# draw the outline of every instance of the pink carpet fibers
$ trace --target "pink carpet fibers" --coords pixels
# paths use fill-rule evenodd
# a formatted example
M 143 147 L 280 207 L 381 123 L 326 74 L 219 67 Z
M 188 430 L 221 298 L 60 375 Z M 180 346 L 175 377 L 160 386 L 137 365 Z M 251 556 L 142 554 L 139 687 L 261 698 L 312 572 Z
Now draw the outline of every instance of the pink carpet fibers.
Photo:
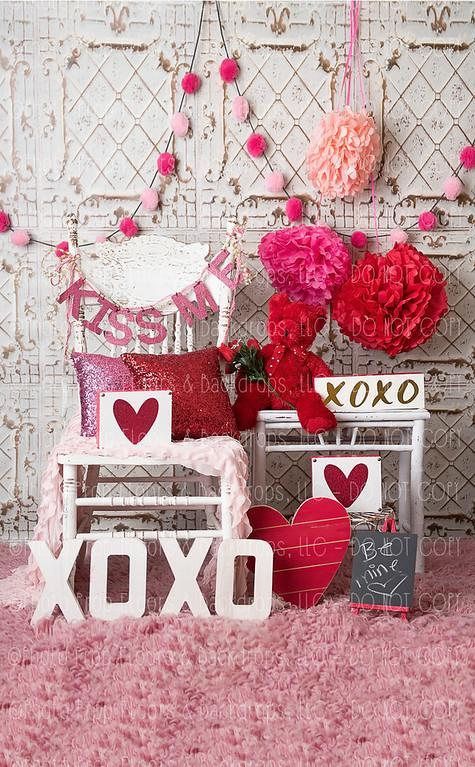
M 416 612 L 408 625 L 392 615 L 352 615 L 346 602 L 347 573 L 341 571 L 331 594 L 321 605 L 303 612 L 293 608 L 274 614 L 267 622 L 244 625 L 221 619 L 194 619 L 186 614 L 172 619 L 153 615 L 107 624 L 90 619 L 75 628 L 58 617 L 35 634 L 29 625 L 30 611 L 0 610 L 2 692 L 0 700 L 0 764 L 12 767 L 40 766 L 65 767 L 172 765 L 285 766 L 324 765 L 453 767 L 474 765 L 470 700 L 473 696 L 475 548 L 472 541 L 439 541 L 435 552 L 428 558 L 426 575 L 417 583 Z M 24 558 L 24 551 L 0 548 L 2 577 Z M 149 592 L 156 593 L 160 565 L 152 561 Z

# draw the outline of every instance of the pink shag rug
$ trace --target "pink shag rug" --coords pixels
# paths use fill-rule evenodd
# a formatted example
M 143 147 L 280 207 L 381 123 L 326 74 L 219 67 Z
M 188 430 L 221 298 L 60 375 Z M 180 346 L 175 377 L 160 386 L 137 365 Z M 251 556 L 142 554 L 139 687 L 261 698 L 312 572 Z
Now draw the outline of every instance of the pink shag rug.
M 79 626 L 70 626 L 60 616 L 34 632 L 29 624 L 31 611 L 0 609 L 1 644 L 0 765 L 76 767 L 208 766 L 251 767 L 324 765 L 366 767 L 468 767 L 475 759 L 470 739 L 473 730 L 474 602 L 475 548 L 472 541 L 439 541 L 435 552 L 428 558 L 426 575 L 418 580 L 415 614 L 408 624 L 389 614 L 351 614 L 347 604 L 348 562 L 344 565 L 323 604 L 309 610 L 285 609 L 262 623 L 245 624 L 217 618 L 195 619 L 186 614 L 173 618 L 150 614 L 137 621 L 125 620 L 109 624 L 89 619 Z M 25 557 L 23 549 L 0 548 L 2 578 Z M 161 564 L 151 564 L 150 591 L 157 591 Z

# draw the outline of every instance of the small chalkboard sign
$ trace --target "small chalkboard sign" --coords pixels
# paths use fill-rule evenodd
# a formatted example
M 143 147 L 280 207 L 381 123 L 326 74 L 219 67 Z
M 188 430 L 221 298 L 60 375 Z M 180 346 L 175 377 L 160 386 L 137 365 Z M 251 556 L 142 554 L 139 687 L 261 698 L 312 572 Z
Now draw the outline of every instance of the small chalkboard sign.
M 413 599 L 415 566 L 417 546 L 417 534 L 406 534 L 384 531 L 358 531 L 353 534 L 353 562 L 350 597 L 350 605 L 354 610 L 367 609 L 386 610 L 400 612 L 402 617 L 406 617 L 408 610 L 412 607 Z

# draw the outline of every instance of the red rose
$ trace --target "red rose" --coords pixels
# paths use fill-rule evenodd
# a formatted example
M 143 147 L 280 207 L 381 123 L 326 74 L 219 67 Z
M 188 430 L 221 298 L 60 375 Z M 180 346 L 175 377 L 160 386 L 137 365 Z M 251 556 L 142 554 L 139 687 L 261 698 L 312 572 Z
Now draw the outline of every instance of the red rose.
M 249 348 L 253 348 L 260 349 L 260 343 L 254 338 L 252 338 L 247 341 L 247 345 Z
M 222 358 L 228 363 L 232 363 L 241 345 L 239 341 L 234 341 L 229 345 L 222 344 L 217 348 Z

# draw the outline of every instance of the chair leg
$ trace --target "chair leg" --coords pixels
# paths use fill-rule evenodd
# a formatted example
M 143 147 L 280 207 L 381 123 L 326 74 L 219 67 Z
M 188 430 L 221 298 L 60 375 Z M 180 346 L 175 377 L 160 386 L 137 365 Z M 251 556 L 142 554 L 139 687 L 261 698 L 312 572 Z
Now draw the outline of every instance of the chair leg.
M 266 504 L 266 428 L 264 422 L 258 420 L 253 437 L 253 471 L 252 494 L 252 500 L 253 504 Z
M 424 559 L 422 546 L 424 531 L 424 507 L 423 488 L 422 484 L 423 476 L 424 420 L 415 420 L 412 432 L 412 449 L 410 463 L 410 469 L 411 473 L 410 482 L 411 510 L 411 526 L 412 532 L 416 533 L 418 537 L 417 545 L 416 572 L 420 573 L 424 573 Z
M 410 452 L 399 452 L 399 468 L 398 481 L 399 489 L 398 508 L 399 528 L 401 532 L 411 532 L 411 526 L 410 491 Z
M 63 543 L 68 540 L 76 539 L 77 529 L 77 465 L 65 464 L 63 466 Z M 76 566 L 74 566 L 69 577 L 69 583 L 74 591 L 74 585 Z

